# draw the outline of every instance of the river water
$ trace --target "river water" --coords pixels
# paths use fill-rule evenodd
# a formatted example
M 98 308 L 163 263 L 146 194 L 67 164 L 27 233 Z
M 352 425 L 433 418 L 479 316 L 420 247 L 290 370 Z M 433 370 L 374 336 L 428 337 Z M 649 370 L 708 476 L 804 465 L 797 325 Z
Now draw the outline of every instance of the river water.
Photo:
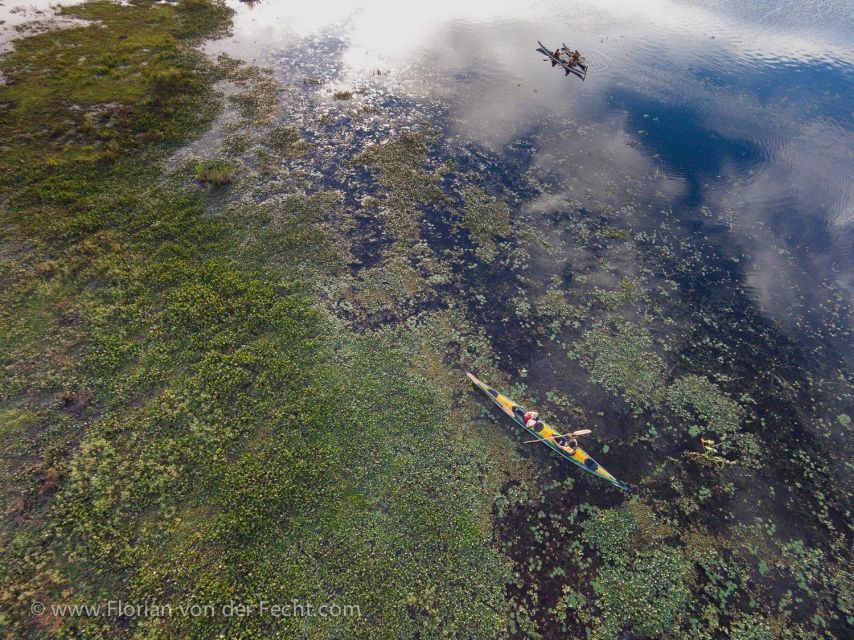
M 854 18 L 846 2 L 790 2 L 720 3 L 649 0 L 641 2 L 435 2 L 415 4 L 318 0 L 311 3 L 231 3 L 237 12 L 232 36 L 209 45 L 209 49 L 272 68 L 283 77 L 293 76 L 295 67 L 312 68 L 330 90 L 365 85 L 441 114 L 446 135 L 511 161 L 518 171 L 554 178 L 545 197 L 554 198 L 563 193 L 592 196 L 619 209 L 628 204 L 656 213 L 672 206 L 677 220 L 699 221 L 709 242 L 728 255 L 738 256 L 743 286 L 760 310 L 793 338 L 816 340 L 851 364 L 849 308 L 854 290 L 854 140 L 851 109 L 854 102 Z M 563 42 L 584 52 L 590 66 L 586 81 L 564 76 L 534 51 L 539 39 L 552 49 Z

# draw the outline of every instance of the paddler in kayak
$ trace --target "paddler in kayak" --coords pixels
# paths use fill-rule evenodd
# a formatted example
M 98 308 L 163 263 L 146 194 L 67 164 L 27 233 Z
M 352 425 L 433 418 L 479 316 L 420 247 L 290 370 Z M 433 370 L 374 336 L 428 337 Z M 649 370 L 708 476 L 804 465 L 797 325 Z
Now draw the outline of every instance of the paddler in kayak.
M 561 49 L 559 48 L 552 53 L 553 58 L 551 62 L 552 67 L 557 66 L 555 65 L 559 62 L 563 62 L 561 56 Z
M 568 63 L 574 66 L 579 64 L 581 60 L 582 56 L 578 50 L 574 50 L 569 57 Z
M 553 440 L 558 446 L 571 452 L 575 451 L 577 447 L 577 440 L 573 437 L 568 437 L 564 435 L 560 435 L 553 438 Z
M 539 416 L 538 412 L 534 411 L 529 411 L 524 414 L 523 418 L 525 422 L 526 427 L 530 429 L 537 430 L 539 425 Z

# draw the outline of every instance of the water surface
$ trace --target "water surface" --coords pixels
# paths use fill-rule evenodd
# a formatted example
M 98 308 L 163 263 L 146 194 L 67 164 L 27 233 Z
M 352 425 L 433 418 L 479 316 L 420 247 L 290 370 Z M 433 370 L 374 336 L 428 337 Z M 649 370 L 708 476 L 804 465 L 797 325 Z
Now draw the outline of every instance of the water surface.
M 677 218 L 711 217 L 726 224 L 708 239 L 724 252 L 738 257 L 746 289 L 763 312 L 793 337 L 818 339 L 850 360 L 850 306 L 854 289 L 854 221 L 851 105 L 854 95 L 850 9 L 843 3 L 740 3 L 668 2 L 659 0 L 633 3 L 607 2 L 576 3 L 518 2 L 430 3 L 405 7 L 393 2 L 341 2 L 232 4 L 238 11 L 232 36 L 207 48 L 273 67 L 283 78 L 315 70 L 329 89 L 366 85 L 416 103 L 441 119 L 448 136 L 516 161 L 518 170 L 555 178 L 546 196 L 591 193 L 618 208 L 628 204 L 649 208 L 675 207 Z M 584 52 L 591 66 L 586 81 L 564 77 L 533 51 L 539 39 L 552 48 L 563 42 Z M 617 184 L 644 183 L 644 191 L 629 195 Z

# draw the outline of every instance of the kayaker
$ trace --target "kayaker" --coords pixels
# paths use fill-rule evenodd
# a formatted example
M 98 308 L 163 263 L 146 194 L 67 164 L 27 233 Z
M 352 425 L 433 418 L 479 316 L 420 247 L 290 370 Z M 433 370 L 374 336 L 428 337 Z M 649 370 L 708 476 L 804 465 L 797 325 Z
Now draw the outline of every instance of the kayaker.
M 555 50 L 555 52 L 551 55 L 553 55 L 552 66 L 554 67 L 559 62 L 561 62 L 561 52 L 560 48 L 559 48 Z
M 577 447 L 577 442 L 575 438 L 569 438 L 565 436 L 558 436 L 554 438 L 554 442 L 559 446 L 574 452 Z
M 529 411 L 524 414 L 524 420 L 527 428 L 531 429 L 535 429 L 539 422 L 539 416 L 538 412 L 534 411 Z
M 580 62 L 581 58 L 581 54 L 578 50 L 574 50 L 571 55 L 569 61 L 570 65 L 576 65 Z

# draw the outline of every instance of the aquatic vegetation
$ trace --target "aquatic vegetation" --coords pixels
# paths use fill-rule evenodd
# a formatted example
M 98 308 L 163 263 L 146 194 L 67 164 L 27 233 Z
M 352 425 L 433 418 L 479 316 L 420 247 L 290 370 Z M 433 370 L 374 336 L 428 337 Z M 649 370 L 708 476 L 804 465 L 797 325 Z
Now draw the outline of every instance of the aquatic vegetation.
M 361 271 L 358 276 L 342 294 L 349 304 L 349 311 L 364 321 L 381 317 L 387 322 L 404 320 L 417 312 L 417 308 L 427 300 L 436 298 L 436 294 L 432 289 L 429 280 L 422 271 L 423 263 L 403 253 L 394 252 L 381 264 Z
M 279 84 L 272 76 L 269 71 L 253 66 L 242 65 L 239 61 L 222 54 L 217 59 L 218 66 L 225 79 L 230 81 L 243 90 L 237 92 L 229 96 L 228 100 L 237 110 L 244 124 L 248 126 L 258 126 L 269 125 L 273 122 L 281 107 L 279 99 Z
M 703 452 L 693 451 L 685 452 L 685 456 L 716 467 L 721 467 L 735 464 L 734 460 L 728 459 L 720 456 L 715 441 L 710 439 L 701 438 L 700 442 L 703 448 Z
M 619 319 L 611 323 L 599 323 L 583 335 L 579 345 L 579 360 L 590 372 L 591 379 L 614 394 L 622 394 L 628 403 L 637 408 L 646 407 L 655 401 L 664 371 L 664 362 L 652 349 L 652 343 L 649 333 L 641 326 Z
M 461 215 L 462 224 L 468 231 L 471 238 L 476 244 L 476 255 L 487 263 L 492 262 L 497 256 L 496 238 L 508 235 L 510 231 L 509 222 L 509 209 L 505 203 L 491 196 L 475 185 L 467 185 L 463 190 L 464 205 Z
M 609 310 L 615 310 L 622 306 L 634 302 L 641 294 L 639 284 L 633 279 L 626 277 L 620 283 L 620 287 L 616 290 L 596 288 L 593 293 L 594 297 L 600 302 L 604 304 Z
M 775 634 L 765 620 L 758 616 L 754 615 L 752 616 L 743 616 L 734 621 L 730 626 L 729 631 L 729 637 L 733 640 L 774 640 Z
M 602 236 L 609 239 L 624 241 L 630 239 L 630 234 L 625 230 L 612 227 L 606 227 L 602 232 Z
M 405 132 L 380 145 L 370 146 L 352 160 L 353 164 L 360 164 L 378 170 L 378 182 L 388 190 L 384 201 L 387 207 L 384 217 L 397 242 L 405 245 L 418 239 L 421 216 L 418 207 L 427 203 L 441 201 L 443 195 L 436 176 L 424 167 L 427 151 L 424 134 L 417 132 Z
M 353 91 L 341 90 L 333 93 L 332 97 L 335 100 L 343 101 L 352 99 L 353 95 Z
M 595 629 L 595 637 L 610 638 L 622 629 L 628 628 L 638 634 L 646 636 L 679 635 L 673 631 L 680 625 L 691 597 L 688 585 L 691 581 L 691 566 L 679 549 L 660 544 L 661 540 L 672 532 L 662 525 L 644 505 L 633 501 L 630 507 L 597 511 L 583 524 L 583 534 L 587 543 L 600 552 L 605 564 L 593 580 L 596 603 L 601 610 L 602 622 Z
M 691 375 L 679 378 L 669 385 L 666 392 L 668 401 L 675 412 L 685 419 L 691 420 L 695 417 L 691 410 L 695 411 L 697 416 L 705 423 L 706 428 L 721 437 L 735 432 L 739 429 L 742 411 L 739 405 L 720 390 L 718 386 L 703 376 Z M 688 427 L 692 435 L 698 435 L 693 425 Z
M 299 128 L 295 125 L 282 125 L 273 129 L 270 133 L 268 139 L 268 145 L 275 150 L 280 157 L 288 159 L 296 158 L 305 154 L 308 149 L 308 144 L 300 138 Z
M 546 292 L 536 299 L 535 304 L 538 313 L 544 317 L 552 320 L 551 327 L 555 336 L 565 325 L 577 326 L 585 315 L 586 309 L 576 304 L 571 303 L 559 277 L 554 276 Z
M 222 160 L 217 160 L 213 161 L 204 161 L 197 164 L 195 171 L 195 176 L 196 180 L 204 184 L 211 184 L 215 186 L 224 186 L 230 184 L 233 180 L 236 173 L 236 168 L 232 163 Z
M 683 619 L 690 596 L 689 584 L 691 575 L 690 565 L 675 548 L 664 545 L 658 550 L 636 554 L 628 563 L 605 566 L 599 571 L 593 581 L 593 586 L 602 615 L 602 623 L 595 628 L 594 637 L 603 639 L 615 637 L 625 627 L 642 636 L 665 637 L 679 637 L 678 628 Z

